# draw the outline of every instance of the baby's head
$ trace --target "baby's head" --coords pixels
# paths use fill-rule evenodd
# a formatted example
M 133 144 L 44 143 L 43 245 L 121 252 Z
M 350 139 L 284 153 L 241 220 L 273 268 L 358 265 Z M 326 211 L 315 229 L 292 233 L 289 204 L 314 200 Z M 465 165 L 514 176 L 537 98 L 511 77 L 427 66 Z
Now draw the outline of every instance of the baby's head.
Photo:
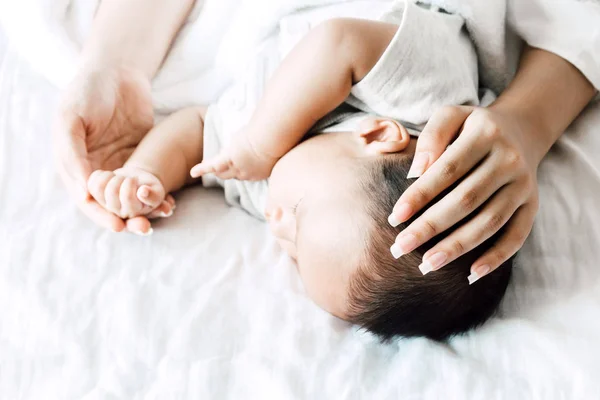
M 394 259 L 389 250 L 397 235 L 407 224 L 394 228 L 386 221 L 395 203 L 411 182 L 406 178 L 416 143 L 404 128 L 392 121 L 381 119 L 368 119 L 361 124 L 361 129 L 355 133 L 342 132 L 319 135 L 303 142 L 281 159 L 271 175 L 267 216 L 271 229 L 281 245 L 297 262 L 299 272 L 309 295 L 317 304 L 334 315 L 362 326 L 384 339 L 400 336 L 426 336 L 438 340 L 465 331 L 482 323 L 493 314 L 503 296 L 511 275 L 511 265 L 505 265 L 469 287 L 467 280 L 472 262 L 492 245 L 494 238 L 441 269 L 423 276 L 418 268 L 423 254 L 444 236 L 438 237 L 398 260 Z

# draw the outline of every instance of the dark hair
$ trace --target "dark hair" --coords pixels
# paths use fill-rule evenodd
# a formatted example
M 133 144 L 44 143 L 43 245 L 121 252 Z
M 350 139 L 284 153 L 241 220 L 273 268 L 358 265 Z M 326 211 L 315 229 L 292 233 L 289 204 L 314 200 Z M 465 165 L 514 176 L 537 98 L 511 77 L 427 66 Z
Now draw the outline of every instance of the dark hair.
M 369 200 L 365 203 L 373 224 L 368 229 L 366 249 L 362 262 L 350 278 L 348 319 L 375 334 L 385 341 L 397 336 L 408 337 L 423 336 L 438 340 L 442 340 L 480 325 L 495 313 L 509 283 L 512 267 L 512 259 L 484 278 L 470 286 L 467 280 L 472 263 L 497 241 L 497 234 L 473 250 L 442 268 L 423 276 L 418 267 L 425 252 L 450 233 L 452 229 L 436 237 L 414 251 L 397 260 L 390 254 L 390 247 L 398 233 L 419 215 L 395 228 L 388 225 L 387 218 L 397 200 L 413 181 L 405 178 L 412 160 L 408 157 L 396 154 L 365 161 L 363 173 L 359 174 L 362 189 Z

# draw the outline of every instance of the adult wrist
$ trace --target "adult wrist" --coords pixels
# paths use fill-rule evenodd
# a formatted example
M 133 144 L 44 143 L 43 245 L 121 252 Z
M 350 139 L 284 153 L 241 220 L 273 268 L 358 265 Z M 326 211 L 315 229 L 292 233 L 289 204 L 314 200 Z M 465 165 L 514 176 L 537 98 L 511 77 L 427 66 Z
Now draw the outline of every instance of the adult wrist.
M 118 72 L 127 71 L 146 78 L 149 82 L 152 78 L 151 74 L 143 68 L 126 59 L 105 54 L 83 54 L 80 60 L 78 71 L 78 75 L 87 76 L 102 72 L 111 71 Z

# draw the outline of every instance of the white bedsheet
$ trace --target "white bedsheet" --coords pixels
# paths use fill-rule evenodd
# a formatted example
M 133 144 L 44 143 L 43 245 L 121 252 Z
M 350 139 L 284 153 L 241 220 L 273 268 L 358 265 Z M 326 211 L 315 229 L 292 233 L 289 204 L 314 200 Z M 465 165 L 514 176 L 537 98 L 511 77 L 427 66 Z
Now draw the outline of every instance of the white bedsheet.
M 500 315 L 481 329 L 444 345 L 422 339 L 402 340 L 384 345 L 318 309 L 305 295 L 293 264 L 278 250 L 266 227 L 239 210 L 226 207 L 219 192 L 193 188 L 177 195 L 178 209 L 171 219 L 158 222 L 152 238 L 106 232 L 92 225 L 71 203 L 53 169 L 50 148 L 50 123 L 59 93 L 27 65 L 0 34 L 0 399 L 489 399 L 600 399 L 600 282 L 600 104 L 592 105 L 553 149 L 540 169 L 541 210 L 534 231 L 522 253 Z

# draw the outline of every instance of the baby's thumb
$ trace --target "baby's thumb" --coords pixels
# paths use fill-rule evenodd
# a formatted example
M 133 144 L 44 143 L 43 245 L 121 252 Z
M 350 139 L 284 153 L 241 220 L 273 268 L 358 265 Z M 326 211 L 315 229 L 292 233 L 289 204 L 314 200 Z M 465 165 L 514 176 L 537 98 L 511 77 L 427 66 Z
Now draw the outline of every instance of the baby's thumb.
M 147 185 L 143 185 L 138 188 L 137 195 L 138 199 L 144 204 L 152 208 L 153 209 L 161 205 L 164 198 L 164 194 L 162 191 Z

